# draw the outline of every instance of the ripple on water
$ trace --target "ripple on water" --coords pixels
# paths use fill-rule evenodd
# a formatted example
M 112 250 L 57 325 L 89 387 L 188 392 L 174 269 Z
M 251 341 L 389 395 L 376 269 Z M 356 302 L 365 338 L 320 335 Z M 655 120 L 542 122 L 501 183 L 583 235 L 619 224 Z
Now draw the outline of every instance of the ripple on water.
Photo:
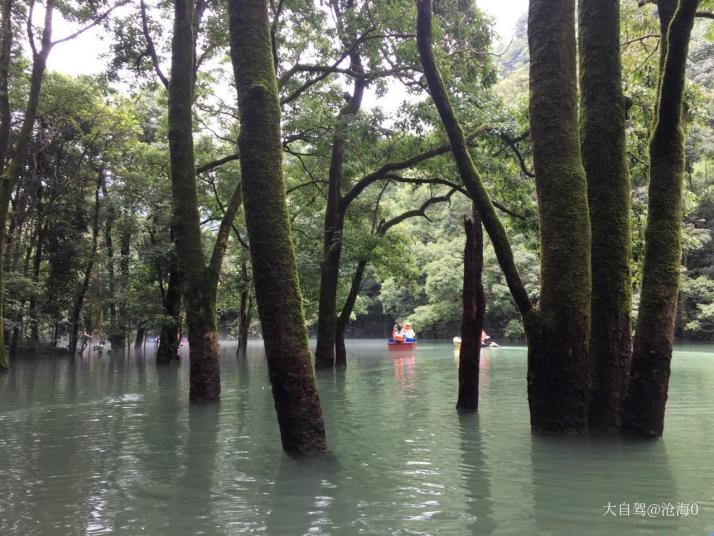
M 223 394 L 219 405 L 190 407 L 187 401 L 188 367 L 156 368 L 151 356 L 75 361 L 37 359 L 18 363 L 0 385 L 0 535 L 16 536 L 79 534 L 159 535 L 310 534 L 711 534 L 714 530 L 714 495 L 709 468 L 714 452 L 709 432 L 714 429 L 714 357 L 709 346 L 675 354 L 664 439 L 657 442 L 638 442 L 612 438 L 556 438 L 530 435 L 525 387 L 525 351 L 519 348 L 490 349 L 481 356 L 479 414 L 469 415 L 455 412 L 457 364 L 450 344 L 426 343 L 413 354 L 390 356 L 381 342 L 350 342 L 348 370 L 316 374 L 332 453 L 325 459 L 296 461 L 282 454 L 263 354 L 254 342 L 247 360 L 237 361 L 229 347 L 222 362 Z M 605 504 L 698 502 L 698 516 L 643 518 L 636 515 L 602 518 Z

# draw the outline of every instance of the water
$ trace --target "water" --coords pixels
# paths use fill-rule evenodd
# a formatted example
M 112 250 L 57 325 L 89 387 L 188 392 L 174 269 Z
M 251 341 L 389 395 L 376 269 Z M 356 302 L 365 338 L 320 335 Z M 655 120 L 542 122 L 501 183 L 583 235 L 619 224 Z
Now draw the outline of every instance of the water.
M 12 373 L 0 376 L 0 535 L 7 536 L 107 534 L 156 536 L 260 534 L 273 535 L 330 534 L 338 535 L 489 534 L 688 534 L 709 536 L 714 530 L 714 346 L 681 348 L 675 354 L 664 438 L 657 443 L 598 438 L 549 438 L 530 434 L 525 387 L 525 351 L 521 348 L 488 349 L 482 360 L 480 413 L 463 416 L 454 411 L 457 364 L 450 343 L 421 343 L 415 354 L 389 355 L 381 341 L 351 341 L 348 372 L 317 374 L 332 455 L 325 459 L 296 461 L 282 454 L 261 345 L 251 344 L 247 361 L 239 363 L 228 346 L 222 362 L 223 394 L 220 405 L 188 407 L 186 365 L 157 370 L 152 357 L 109 356 L 87 359 L 38 359 L 15 362 Z M 693 505 L 671 515 L 639 516 L 641 505 L 669 503 Z

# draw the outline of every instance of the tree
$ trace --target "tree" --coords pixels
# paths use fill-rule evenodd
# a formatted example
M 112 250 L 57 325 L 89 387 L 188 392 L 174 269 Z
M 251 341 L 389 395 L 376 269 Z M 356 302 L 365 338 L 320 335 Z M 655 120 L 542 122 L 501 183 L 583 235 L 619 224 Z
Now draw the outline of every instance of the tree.
M 481 339 L 486 304 L 482 279 L 483 271 L 483 233 L 478 212 L 474 209 L 472 218 L 464 218 L 464 223 L 466 238 L 464 249 L 464 269 L 462 299 L 463 306 L 461 332 L 461 345 L 459 351 L 459 388 L 456 409 L 467 411 L 477 411 L 478 407 L 479 362 L 481 350 Z
M 581 0 L 578 5 L 579 36 L 581 153 L 587 178 L 588 202 L 592 232 L 592 299 L 591 310 L 592 322 L 589 347 L 591 375 L 591 396 L 589 410 L 589 426 L 597 430 L 619 431 L 631 353 L 631 302 L 632 286 L 629 266 L 631 257 L 630 207 L 631 187 L 626 160 L 626 104 L 622 89 L 622 70 L 620 56 L 620 17 L 618 0 Z
M 680 0 L 669 25 L 664 24 L 667 50 L 661 69 L 656 118 L 650 143 L 649 194 L 642 290 L 627 393 L 625 400 L 622 427 L 624 432 L 642 437 L 657 437 L 662 435 L 672 352 L 681 265 L 683 211 L 682 206 L 682 193 L 684 162 L 684 137 L 682 122 L 687 56 L 692 28 L 699 0 Z M 671 12 L 665 8 L 667 2 L 660 2 L 661 16 Z
M 551 3 L 533 0 L 530 7 L 529 42 L 531 57 L 531 101 L 530 105 L 531 135 L 539 203 L 541 242 L 541 292 L 538 309 L 533 308 L 514 262 L 510 243 L 468 152 L 461 127 L 451 105 L 432 52 L 431 1 L 417 0 L 417 42 L 429 88 L 450 140 L 454 157 L 464 184 L 475 202 L 494 247 L 514 300 L 524 320 L 529 349 L 528 384 L 531 425 L 536 430 L 558 432 L 583 431 L 587 425 L 588 374 L 586 341 L 589 333 L 590 283 L 590 235 L 585 178 L 580 157 L 577 117 L 575 63 L 574 3 L 568 0 Z
M 282 170 L 282 145 L 280 129 L 280 111 L 268 16 L 267 2 L 263 0 L 231 0 L 229 6 L 231 53 L 235 75 L 241 123 L 239 147 L 247 229 L 251 245 L 251 255 L 257 304 L 265 342 L 265 350 L 284 451 L 297 454 L 324 454 L 327 449 L 322 414 L 312 368 L 288 217 Z
M 241 203 L 241 193 L 239 185 L 235 189 L 217 234 L 209 263 L 206 264 L 203 251 L 197 190 L 194 152 L 192 111 L 196 64 L 196 35 L 201 13 L 207 5 L 201 0 L 178 0 L 175 4 L 174 32 L 172 43 L 172 67 L 168 90 L 169 98 L 169 130 L 170 164 L 173 204 L 173 225 L 179 269 L 182 275 L 183 292 L 186 304 L 190 355 L 190 400 L 196 402 L 216 401 L 220 395 L 220 375 L 218 339 L 216 323 L 216 295 L 219 275 L 232 224 Z

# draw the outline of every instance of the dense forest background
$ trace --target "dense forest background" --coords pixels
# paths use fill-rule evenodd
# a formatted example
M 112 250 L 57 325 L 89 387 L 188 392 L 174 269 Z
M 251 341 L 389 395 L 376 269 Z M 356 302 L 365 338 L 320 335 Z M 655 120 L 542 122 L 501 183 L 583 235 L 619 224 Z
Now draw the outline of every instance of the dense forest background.
M 463 220 L 472 210 L 445 141 L 436 111 L 428 98 L 413 36 L 415 23 L 412 2 L 406 1 L 365 3 L 365 14 L 337 16 L 315 2 L 280 2 L 280 22 L 272 28 L 282 107 L 284 164 L 288 206 L 308 327 L 314 332 L 317 321 L 325 212 L 328 208 L 330 167 L 338 134 L 344 142 L 342 190 L 346 199 L 337 295 L 338 310 L 349 301 L 347 336 L 386 337 L 395 319 L 411 320 L 421 337 L 449 338 L 459 333 L 464 239 Z M 169 3 L 141 4 L 122 8 L 102 21 L 113 47 L 106 75 L 74 77 L 50 71 L 45 76 L 29 147 L 13 192 L 5 248 L 4 330 L 11 353 L 61 347 L 78 331 L 122 345 L 160 334 L 166 325 L 185 323 L 172 277 L 176 264 L 171 222 L 166 72 L 171 45 L 169 31 L 162 21 L 171 19 Z M 475 164 L 488 187 L 507 228 L 520 274 L 533 301 L 538 300 L 539 272 L 538 219 L 528 135 L 528 52 L 525 16 L 510 42 L 496 42 L 491 20 L 475 7 L 453 1 L 435 4 L 437 54 L 454 103 L 469 140 Z M 676 334 L 679 339 L 714 340 L 714 46 L 710 20 L 696 23 L 690 47 L 685 107 L 686 143 L 684 250 Z M 194 130 L 201 222 L 206 254 L 211 250 L 230 204 L 240 168 L 236 151 L 238 128 L 224 15 L 219 1 L 204 14 L 204 29 L 198 38 Z M 623 91 L 628 98 L 627 153 L 632 180 L 633 278 L 634 317 L 637 313 L 647 205 L 647 149 L 657 93 L 659 31 L 654 7 L 622 2 Z M 218 326 L 223 337 L 233 338 L 243 320 L 252 335 L 259 335 L 244 217 L 239 209 L 233 223 L 218 286 Z M 523 340 L 523 326 L 488 239 L 485 248 L 486 331 L 498 340 Z M 30 87 L 28 49 L 19 39 L 12 48 L 9 99 L 16 137 Z M 361 38 L 360 69 L 344 66 L 346 34 Z M 21 11 L 13 22 L 19 35 L 24 31 Z M 64 16 L 78 21 L 82 14 L 69 10 Z M 355 103 L 355 85 L 366 93 Z

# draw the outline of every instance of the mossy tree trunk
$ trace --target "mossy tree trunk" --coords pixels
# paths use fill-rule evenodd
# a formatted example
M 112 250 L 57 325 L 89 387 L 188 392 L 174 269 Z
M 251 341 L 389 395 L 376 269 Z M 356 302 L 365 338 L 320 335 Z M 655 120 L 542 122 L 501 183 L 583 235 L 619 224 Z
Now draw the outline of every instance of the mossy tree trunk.
M 672 352 L 682 254 L 682 187 L 685 158 L 682 119 L 687 56 L 698 0 L 681 0 L 668 28 L 666 57 L 661 73 L 657 112 L 649 148 L 650 156 L 648 214 L 646 230 L 642 288 L 627 395 L 625 399 L 622 428 L 625 433 L 645 437 L 658 437 L 662 435 Z
M 192 109 L 195 80 L 195 58 L 196 36 L 200 20 L 199 16 L 205 8 L 205 2 L 200 0 L 194 5 L 193 0 L 176 0 L 172 46 L 171 77 L 169 84 L 169 141 L 173 207 L 173 228 L 187 316 L 190 364 L 190 386 L 189 397 L 192 402 L 211 402 L 220 398 L 220 372 L 218 338 L 216 318 L 216 299 L 218 279 L 231 227 L 242 200 L 239 185 L 235 189 L 223 216 L 208 265 L 204 257 L 200 224 L 192 128 Z
M 586 173 L 592 237 L 592 298 L 591 311 L 592 319 L 589 348 L 591 369 L 591 396 L 589 410 L 589 427 L 605 431 L 619 431 L 630 362 L 632 339 L 631 312 L 631 276 L 629 266 L 631 255 L 630 207 L 631 186 L 626 160 L 626 120 L 625 101 L 622 89 L 622 71 L 620 55 L 620 0 L 580 0 L 579 5 L 580 115 L 581 153 Z
M 458 371 L 459 385 L 457 404 L 457 409 L 465 411 L 478 411 L 479 363 L 481 348 L 481 339 L 485 310 L 485 298 L 482 280 L 483 268 L 483 231 L 478 211 L 474 208 L 473 218 L 464 218 L 466 238 L 464 252 L 464 272 L 462 298 L 461 344 L 459 352 L 459 367 Z
M 231 0 L 229 4 L 230 47 L 238 95 L 241 126 L 239 147 L 246 222 L 249 239 L 257 304 L 264 337 L 267 362 L 284 451 L 297 454 L 324 454 L 327 449 L 323 419 L 312 367 L 288 216 L 282 167 L 282 145 L 280 127 L 280 110 L 270 35 L 267 0 Z
M 591 239 L 586 180 L 581 158 L 578 125 L 575 20 L 575 0 L 530 0 L 528 30 L 530 57 L 530 127 L 540 220 L 541 254 L 541 287 L 538 318 L 526 326 L 528 341 L 528 388 L 532 428 L 548 432 L 581 432 L 587 428 L 589 385 L 588 347 L 590 324 L 591 290 Z
M 590 307 L 590 234 L 585 176 L 580 157 L 577 123 L 575 61 L 574 0 L 531 0 L 529 23 L 529 42 L 531 50 L 531 126 L 540 210 L 542 259 L 541 272 L 541 300 L 538 310 L 534 310 L 517 270 L 508 238 L 472 161 L 461 128 L 452 108 L 432 52 L 431 0 L 417 0 L 417 43 L 426 79 L 450 141 L 455 160 L 465 187 L 474 201 L 491 240 L 512 295 L 524 320 L 529 346 L 528 388 L 532 427 L 537 430 L 557 432 L 580 431 L 586 428 L 588 388 L 587 353 Z
M 237 357 L 242 358 L 246 357 L 252 306 L 251 283 L 249 278 L 247 265 L 244 261 L 241 266 L 241 280 L 242 288 L 240 294 L 240 301 L 237 330 L 238 332 Z

